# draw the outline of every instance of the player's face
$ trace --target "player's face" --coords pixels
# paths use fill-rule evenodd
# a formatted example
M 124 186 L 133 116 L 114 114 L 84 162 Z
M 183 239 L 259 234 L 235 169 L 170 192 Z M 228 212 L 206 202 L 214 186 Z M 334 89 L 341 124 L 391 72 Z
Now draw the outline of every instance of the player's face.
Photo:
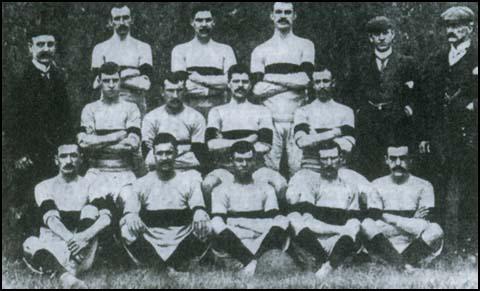
M 392 147 L 388 148 L 386 160 L 387 164 L 388 165 L 393 176 L 398 177 L 403 177 L 409 173 L 409 156 L 408 147 Z
M 43 64 L 48 65 L 53 61 L 55 55 L 56 49 L 56 42 L 54 36 L 50 35 L 39 35 L 41 36 L 36 36 L 32 38 L 32 42 L 31 42 L 29 50 L 32 55 L 33 59 Z
M 291 29 L 296 18 L 296 15 L 294 10 L 293 3 L 276 2 L 274 5 L 273 10 L 271 16 L 271 18 L 274 23 L 276 28 L 280 30 L 287 30 Z
M 170 109 L 177 110 L 181 109 L 183 106 L 183 99 L 185 92 L 185 87 L 184 82 L 180 82 L 176 84 L 174 84 L 166 80 L 164 83 L 165 87 L 164 91 L 164 95 L 165 101 L 167 105 Z
M 176 150 L 174 146 L 170 143 L 167 143 L 163 144 L 159 144 L 154 146 L 154 156 L 156 164 L 157 171 L 162 172 L 170 172 L 174 170 L 174 167 L 176 155 Z
M 106 74 L 102 73 L 101 76 L 101 85 L 103 96 L 104 98 L 109 99 L 113 99 L 117 97 L 119 93 L 120 85 L 120 77 L 119 73 L 118 73 L 111 75 Z
M 381 32 L 375 33 L 370 34 L 370 42 L 375 46 L 378 51 L 383 52 L 387 51 L 388 50 L 392 47 L 393 41 L 395 37 L 395 33 L 392 29 L 388 29 L 386 30 Z
M 320 169 L 322 177 L 328 180 L 335 179 L 338 174 L 338 170 L 341 164 L 341 160 L 340 155 L 338 148 L 333 148 L 335 149 L 320 150 L 319 153 Z
M 209 11 L 200 11 L 198 12 L 197 12 L 194 18 L 191 23 L 191 25 L 195 31 L 195 33 L 198 37 L 205 38 L 209 38 L 213 29 L 215 25 L 215 22 L 212 13 Z
M 313 87 L 315 91 L 316 95 L 316 96 L 319 100 L 324 101 L 329 100 L 331 97 L 332 91 L 335 85 L 331 72 L 327 70 L 325 70 L 321 72 L 314 72 L 313 77 Z
M 252 175 L 255 164 L 255 159 L 254 154 L 251 150 L 250 152 L 244 153 L 234 153 L 232 159 L 234 167 L 237 177 L 240 177 L 245 178 L 251 176 L 251 173 Z
M 471 34 L 473 30 L 472 26 L 471 26 L 467 24 L 455 23 L 448 23 L 446 29 L 447 36 L 448 40 L 449 43 L 455 45 L 459 44 L 469 39 Z
M 79 166 L 81 161 L 80 153 L 78 145 L 63 145 L 58 147 L 56 158 L 55 160 L 60 172 L 64 175 L 77 175 Z
M 129 8 L 125 6 L 121 8 L 113 8 L 111 12 L 111 26 L 112 24 L 114 30 L 118 35 L 125 36 L 130 32 L 130 28 L 133 22 L 131 17 L 131 13 Z
M 251 89 L 251 83 L 248 74 L 244 73 L 242 74 L 232 74 L 232 77 L 228 85 L 234 99 L 240 100 L 244 100 L 248 95 Z

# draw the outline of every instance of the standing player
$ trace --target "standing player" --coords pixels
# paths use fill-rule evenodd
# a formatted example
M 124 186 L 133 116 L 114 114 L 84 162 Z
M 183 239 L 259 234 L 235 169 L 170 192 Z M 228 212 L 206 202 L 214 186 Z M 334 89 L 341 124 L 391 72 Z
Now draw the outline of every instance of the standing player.
M 344 154 L 351 152 L 355 144 L 354 131 L 355 123 L 353 110 L 346 106 L 338 103 L 333 100 L 335 84 L 335 79 L 330 68 L 325 67 L 318 67 L 314 70 L 313 77 L 313 88 L 317 99 L 310 104 L 300 108 L 295 113 L 294 123 L 295 141 L 299 148 L 303 150 L 303 155 L 301 167 L 314 170 L 318 170 L 318 145 L 323 142 L 332 140 L 338 144 Z
M 256 81 L 260 81 L 254 86 L 253 94 L 273 113 L 274 129 L 272 150 L 266 157 L 266 165 L 276 171 L 280 171 L 280 163 L 283 153 L 287 152 L 290 175 L 294 173 L 300 166 L 301 152 L 294 142 L 293 127 L 294 111 L 306 103 L 306 96 L 305 92 L 309 84 L 315 61 L 315 53 L 314 44 L 309 40 L 296 36 L 293 32 L 293 24 L 297 16 L 292 2 L 275 2 L 272 13 L 271 18 L 275 25 L 275 31 L 272 38 L 254 49 L 251 59 L 251 71 L 255 76 Z
M 255 182 L 252 176 L 255 164 L 255 147 L 247 141 L 240 141 L 231 146 L 231 154 L 234 167 L 234 181 L 223 183 L 212 191 L 212 226 L 216 235 L 212 244 L 214 250 L 226 252 L 243 264 L 242 274 L 248 276 L 254 275 L 258 259 L 264 252 L 274 248 L 283 249 L 287 243 L 287 237 L 288 219 L 280 215 L 275 190 L 269 184 Z
M 79 145 L 86 153 L 90 167 L 85 176 L 92 184 L 93 196 L 100 198 L 111 198 L 116 201 L 121 188 L 127 184 L 133 182 L 136 178 L 132 170 L 132 155 L 138 151 L 140 144 L 140 112 L 136 104 L 120 100 L 119 94 L 120 80 L 120 68 L 114 63 L 105 63 L 100 69 L 98 78 L 101 82 L 102 98 L 85 106 L 81 115 L 81 131 L 77 136 Z
M 369 253 L 380 256 L 387 261 L 400 266 L 404 264 L 415 265 L 428 257 L 435 257 L 441 253 L 443 244 L 443 232 L 440 226 L 434 222 L 435 214 L 435 199 L 433 187 L 429 182 L 421 179 L 410 174 L 409 169 L 410 162 L 408 145 L 401 145 L 389 146 L 386 161 L 392 174 L 375 180 L 373 184 L 377 189 L 384 206 L 383 214 L 379 220 L 365 219 L 362 224 L 362 229 L 369 241 L 366 246 Z
M 164 80 L 164 99 L 166 104 L 148 113 L 145 117 L 142 124 L 142 137 L 143 141 L 142 148 L 145 156 L 147 156 L 147 164 L 150 169 L 154 169 L 155 165 L 152 154 L 148 154 L 152 148 L 153 141 L 158 134 L 162 132 L 171 134 L 178 140 L 178 152 L 175 164 L 175 168 L 181 170 L 204 169 L 205 164 L 209 162 L 206 157 L 206 148 L 204 144 L 206 123 L 204 117 L 198 112 L 192 108 L 184 104 L 185 90 L 185 82 L 178 73 L 172 73 Z
M 171 65 L 171 72 L 183 72 L 187 78 L 186 86 L 189 100 L 188 101 L 189 105 L 200 112 L 207 119 L 208 113 L 211 108 L 225 103 L 225 90 L 227 86 L 227 73 L 230 67 L 236 63 L 236 58 L 233 50 L 230 46 L 216 42 L 211 37 L 212 31 L 215 26 L 215 19 L 211 8 L 204 6 L 197 6 L 192 10 L 191 21 L 191 25 L 196 33 L 194 39 L 189 42 L 178 45 L 172 50 Z
M 137 104 L 142 115 L 145 115 L 147 108 L 145 93 L 150 89 L 153 72 L 152 53 L 150 45 L 138 40 L 131 36 L 130 32 L 133 21 L 130 9 L 126 6 L 112 8 L 109 24 L 113 28 L 114 32 L 113 36 L 109 39 L 95 46 L 92 55 L 92 70 L 95 76 L 94 89 L 101 87 L 98 71 L 103 64 L 109 62 L 117 63 L 121 69 L 121 84 L 120 99 Z
M 175 170 L 174 165 L 177 153 L 177 142 L 174 136 L 167 133 L 160 133 L 153 142 L 153 148 L 156 165 L 156 170 L 137 180 L 130 186 L 125 187 L 124 191 L 128 193 L 123 217 L 120 222 L 121 232 L 129 254 L 133 261 L 137 264 L 144 263 L 158 265 L 166 265 L 172 273 L 181 266 L 185 261 L 203 253 L 206 248 L 205 240 L 211 229 L 209 216 L 206 212 L 201 190 L 201 174 L 193 170 L 182 172 Z
M 295 235 L 293 242 L 313 255 L 321 267 L 316 274 L 317 279 L 325 279 L 332 270 L 342 264 L 345 259 L 353 254 L 358 250 L 357 241 L 357 235 L 360 230 L 360 221 L 356 219 L 359 210 L 359 191 L 356 186 L 347 179 L 343 178 L 339 173 L 340 163 L 340 151 L 339 145 L 331 141 L 322 143 L 319 148 L 320 174 L 303 168 L 291 178 L 287 192 L 287 200 L 289 204 L 289 216 Z
M 38 273 L 58 274 L 63 288 L 87 288 L 86 283 L 76 278 L 78 274 L 89 269 L 93 264 L 98 242 L 98 235 L 111 224 L 111 210 L 102 207 L 98 200 L 88 196 L 88 184 L 86 180 L 78 175 L 79 166 L 81 161 L 80 148 L 74 143 L 64 143 L 58 147 L 55 162 L 60 172 L 56 177 L 43 181 L 35 187 L 35 199 L 43 224 L 40 228 L 39 237 L 33 236 L 24 241 L 23 247 L 25 256 L 24 260 L 29 268 Z
M 264 167 L 264 155 L 270 151 L 272 143 L 273 127 L 271 113 L 266 107 L 252 104 L 247 100 L 252 87 L 248 68 L 241 65 L 233 65 L 228 72 L 229 88 L 232 99 L 229 104 L 216 107 L 210 111 L 205 139 L 212 154 L 212 157 L 216 157 L 215 163 L 218 169 L 208 174 L 203 183 L 203 189 L 207 201 L 213 188 L 223 182 L 228 181 L 233 182 L 234 178 L 233 171 L 233 165 L 230 152 L 231 146 L 237 142 L 242 141 L 247 141 L 254 144 L 257 155 L 255 171 L 253 175 L 255 182 L 263 181 L 269 183 L 275 188 L 278 199 L 283 202 L 284 193 L 286 188 L 286 180 L 277 172 L 268 168 Z

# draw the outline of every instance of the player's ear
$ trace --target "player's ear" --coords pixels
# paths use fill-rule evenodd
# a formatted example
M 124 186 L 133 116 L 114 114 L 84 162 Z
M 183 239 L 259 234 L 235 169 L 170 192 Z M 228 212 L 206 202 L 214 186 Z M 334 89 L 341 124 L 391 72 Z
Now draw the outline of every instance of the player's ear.
M 373 44 L 374 43 L 374 39 L 373 34 L 369 34 L 369 42 Z
M 33 52 L 33 40 L 30 39 L 27 44 L 28 46 L 29 52 L 32 56 Z
M 297 14 L 295 10 L 293 13 L 292 19 L 295 21 L 297 18 Z
M 273 10 L 270 15 L 270 19 L 273 21 L 275 21 L 275 18 Z
M 57 167 L 60 166 L 59 157 L 57 153 L 54 157 L 54 160 L 55 164 Z

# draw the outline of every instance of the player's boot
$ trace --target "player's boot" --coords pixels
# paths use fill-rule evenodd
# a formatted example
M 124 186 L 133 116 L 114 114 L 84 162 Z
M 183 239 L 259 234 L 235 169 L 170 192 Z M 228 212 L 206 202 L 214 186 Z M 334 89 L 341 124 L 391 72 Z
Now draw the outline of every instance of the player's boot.
M 331 262 L 327 262 L 322 265 L 322 266 L 315 274 L 316 279 L 322 281 L 326 279 L 330 274 L 333 270 L 333 268 L 330 263 Z
M 88 289 L 88 286 L 81 280 L 77 278 L 71 274 L 67 272 L 66 272 L 60 276 L 60 281 L 63 289 Z
M 241 270 L 240 270 L 239 274 L 243 277 L 250 277 L 254 276 L 256 269 L 257 264 L 257 260 L 252 260 L 252 261 Z

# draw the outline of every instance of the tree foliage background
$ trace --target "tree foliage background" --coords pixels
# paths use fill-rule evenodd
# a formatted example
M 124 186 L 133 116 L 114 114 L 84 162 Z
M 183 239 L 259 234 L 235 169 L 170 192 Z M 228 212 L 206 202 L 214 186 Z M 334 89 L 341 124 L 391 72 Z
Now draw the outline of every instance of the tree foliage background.
M 407 3 L 399 2 L 377 3 L 324 3 L 302 2 L 295 5 L 298 16 L 294 29 L 296 34 L 311 39 L 316 45 L 317 62 L 327 59 L 334 64 L 340 80 L 348 76 L 351 60 L 370 46 L 365 31 L 365 24 L 371 18 L 378 15 L 388 16 L 395 22 L 397 31 L 397 47 L 404 53 L 416 57 L 419 64 L 431 53 L 445 43 L 445 35 L 439 16 L 447 8 L 454 5 L 465 5 L 471 8 L 478 14 L 478 2 L 464 3 L 453 2 L 441 3 Z M 46 18 L 57 26 L 61 36 L 57 59 L 57 63 L 67 71 L 69 96 L 77 123 L 82 107 L 96 98 L 98 93 L 91 90 L 92 80 L 90 72 L 91 54 L 95 45 L 111 36 L 112 32 L 107 25 L 113 3 L 34 3 L 30 2 L 10 3 L 2 3 L 2 113 L 9 110 L 3 106 L 12 79 L 19 78 L 25 65 L 29 60 L 27 32 L 33 20 L 39 17 Z M 193 33 L 189 21 L 191 8 L 194 3 L 181 2 L 143 3 L 124 3 L 131 8 L 134 21 L 132 36 L 151 44 L 153 52 L 155 75 L 154 86 L 150 93 L 150 106 L 156 106 L 160 101 L 160 81 L 170 67 L 170 55 L 174 45 L 191 40 Z M 255 47 L 266 40 L 272 35 L 273 25 L 269 17 L 272 6 L 272 2 L 211 2 L 216 12 L 216 26 L 214 37 L 217 41 L 229 44 L 234 48 L 238 61 L 249 65 L 251 53 Z M 9 173 L 4 153 L 4 140 L 2 137 L 2 185 Z M 6 186 L 2 186 L 3 193 Z

